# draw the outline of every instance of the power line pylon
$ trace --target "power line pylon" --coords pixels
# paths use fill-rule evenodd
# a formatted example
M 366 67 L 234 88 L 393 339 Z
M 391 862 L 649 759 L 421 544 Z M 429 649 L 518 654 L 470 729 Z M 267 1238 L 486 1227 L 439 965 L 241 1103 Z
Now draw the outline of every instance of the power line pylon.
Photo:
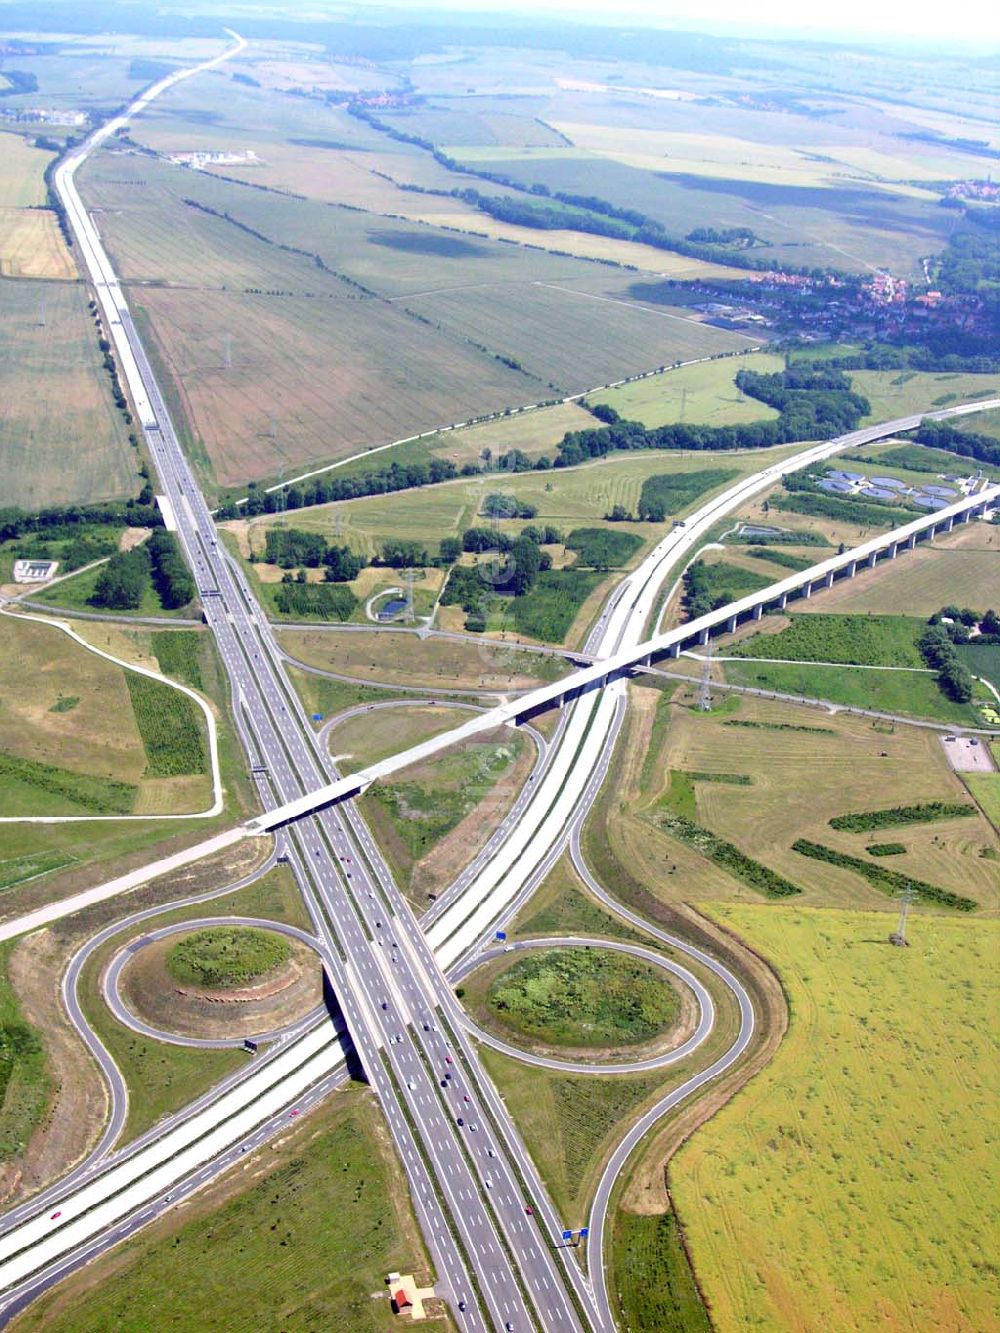
M 711 652 L 711 646 L 709 642 L 706 646 L 706 655 L 704 662 L 702 674 L 697 693 L 696 706 L 700 711 L 707 712 L 712 709 L 711 676 L 712 661 Z
M 908 947 L 908 942 L 906 938 L 906 926 L 909 909 L 917 895 L 911 885 L 907 884 L 901 894 L 900 914 L 897 929 L 889 937 L 891 943 L 898 947 Z

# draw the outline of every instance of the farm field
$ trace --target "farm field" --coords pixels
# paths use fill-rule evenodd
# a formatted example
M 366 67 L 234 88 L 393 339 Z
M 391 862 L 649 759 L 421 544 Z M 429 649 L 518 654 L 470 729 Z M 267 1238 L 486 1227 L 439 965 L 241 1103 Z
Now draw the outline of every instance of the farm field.
M 35 147 L 28 138 L 20 134 L 0 132 L 0 209 L 25 209 L 44 204 L 46 199 L 46 189 L 43 177 L 45 169 L 54 157 L 53 153 Z
M 615 302 L 578 291 L 564 284 L 538 283 L 529 288 L 483 288 L 407 298 L 409 309 L 469 339 L 489 339 L 490 350 L 517 361 L 540 382 L 562 392 L 575 392 L 659 365 L 749 347 L 751 339 L 706 325 L 679 313 Z M 488 311 L 487 334 L 481 321 Z
M 199 292 L 145 288 L 139 305 L 152 328 L 163 364 L 168 366 L 190 431 L 197 438 L 217 484 L 231 487 L 252 478 L 297 470 L 483 411 L 500 410 L 536 396 L 533 383 L 470 345 L 448 339 L 382 302 L 322 303 L 303 295 L 250 295 L 221 291 L 207 307 Z M 231 366 L 226 366 L 226 338 L 231 336 Z
M 714 1326 L 724 1331 L 754 1327 L 849 1330 L 945 1327 L 969 1332 L 997 1328 L 989 1276 L 978 1260 L 997 1221 L 990 1180 L 995 1166 L 987 1141 L 988 1109 L 997 1096 L 996 1067 L 988 1054 L 997 987 L 988 961 L 998 945 L 997 924 L 947 920 L 918 913 L 909 922 L 910 949 L 894 951 L 886 942 L 886 917 L 867 913 L 728 903 L 713 908 L 714 916 L 774 963 L 790 996 L 790 1031 L 771 1063 L 681 1149 L 670 1167 L 671 1188 L 701 1287 L 711 1305 Z
M 44 211 L 22 210 L 0 207 L 0 278 L 30 278 L 75 280 L 76 272 L 54 214 Z
M 838 815 L 896 805 L 968 801 L 963 783 L 951 770 L 938 734 L 901 725 L 877 730 L 869 720 L 747 697 L 727 696 L 707 715 L 694 708 L 694 687 L 689 686 L 670 697 L 633 687 L 628 734 L 619 745 L 614 768 L 614 802 L 605 795 L 587 827 L 587 849 L 606 876 L 625 872 L 662 900 L 761 902 L 759 893 L 666 832 L 661 819 L 678 775 L 690 774 L 691 805 L 682 813 L 800 888 L 803 904 L 894 912 L 894 901 L 851 870 L 807 858 L 791 849 L 799 837 L 865 859 L 871 834 L 836 831 L 827 822 Z M 958 820 L 909 826 L 898 835 L 907 853 L 892 858 L 891 869 L 974 899 L 984 910 L 995 913 L 1000 903 L 992 854 L 1000 850 L 997 835 L 981 814 Z M 701 779 L 698 775 L 728 774 L 749 780 L 742 784 Z M 858 672 L 867 676 L 899 676 L 905 673 Z M 826 668 L 830 674 L 847 674 L 847 668 Z
M 751 353 L 737 358 L 723 358 L 691 366 L 684 366 L 669 372 L 589 396 L 590 402 L 613 406 L 623 418 L 639 421 L 650 429 L 680 421 L 717 426 L 776 418 L 779 413 L 765 404 L 746 397 L 735 387 L 734 377 L 741 368 L 763 374 L 784 370 L 784 357 L 764 353 Z
M 366 1090 L 352 1088 L 338 1093 L 249 1163 L 249 1169 L 227 1173 L 182 1210 L 175 1210 L 111 1255 L 73 1276 L 20 1317 L 21 1331 L 92 1333 L 114 1326 L 129 1326 L 139 1309 L 184 1329 L 247 1330 L 271 1319 L 292 1331 L 313 1328 L 317 1322 L 363 1333 L 386 1333 L 397 1321 L 390 1308 L 384 1275 L 390 1271 L 414 1272 L 421 1285 L 429 1278 L 426 1255 L 406 1197 L 405 1181 L 375 1104 Z M 443 1321 L 431 1318 L 429 1328 L 443 1327 Z
M 340 217 L 313 201 L 239 189 L 229 182 L 133 157 L 125 177 L 114 154 L 104 153 L 86 174 L 87 197 L 105 212 L 108 247 L 127 277 L 163 285 L 145 286 L 138 307 L 173 382 L 173 399 L 196 455 L 221 486 L 307 466 L 486 412 L 501 411 L 569 391 L 578 392 L 654 364 L 748 345 L 746 338 L 700 324 L 681 312 L 642 308 L 575 290 L 574 284 L 593 277 L 581 261 L 479 239 L 468 241 L 436 228 L 349 212 Z M 213 291 L 207 317 L 200 288 Z M 351 135 L 372 133 L 354 121 Z
M 103 367 L 83 288 L 71 284 L 0 279 L 0 400 L 5 406 L 0 418 L 0 466 L 6 479 L 5 503 L 30 509 L 49 504 L 95 501 L 130 496 L 138 492 L 137 464 L 122 417 L 113 404 L 108 377 Z

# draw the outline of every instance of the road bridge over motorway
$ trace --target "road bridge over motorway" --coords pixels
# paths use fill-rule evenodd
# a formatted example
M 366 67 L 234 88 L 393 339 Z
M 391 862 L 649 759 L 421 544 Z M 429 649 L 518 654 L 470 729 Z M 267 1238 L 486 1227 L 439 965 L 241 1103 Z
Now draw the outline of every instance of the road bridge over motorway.
M 942 509 L 926 514 L 731 603 L 610 656 L 601 658 L 553 683 L 535 689 L 483 713 L 456 728 L 359 771 L 337 779 L 252 819 L 246 826 L 251 833 L 267 833 L 322 808 L 360 794 L 368 786 L 453 745 L 503 724 L 519 724 L 554 706 L 559 706 L 651 664 L 656 657 L 677 656 L 686 646 L 706 644 L 714 631 L 732 632 L 745 618 L 760 619 L 768 606 L 783 610 L 792 596 L 811 597 L 815 590 L 831 587 L 837 579 L 851 578 L 882 560 L 895 559 L 900 553 L 974 518 L 981 518 L 1000 505 L 1000 485 L 991 485 L 966 496 Z

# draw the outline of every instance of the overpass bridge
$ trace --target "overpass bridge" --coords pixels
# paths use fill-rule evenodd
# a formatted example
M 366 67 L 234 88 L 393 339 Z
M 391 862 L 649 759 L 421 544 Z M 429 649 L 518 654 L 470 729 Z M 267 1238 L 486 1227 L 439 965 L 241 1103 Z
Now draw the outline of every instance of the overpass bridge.
M 248 832 L 264 834 L 324 807 L 360 794 L 366 787 L 458 743 L 505 724 L 517 725 L 548 709 L 571 701 L 590 690 L 606 687 L 610 681 L 632 675 L 650 666 L 657 657 L 677 657 L 687 647 L 706 644 L 713 632 L 731 633 L 746 619 L 759 620 L 767 607 L 782 611 L 793 597 L 810 598 L 815 592 L 889 559 L 975 518 L 981 518 L 1000 505 L 1000 485 L 990 485 L 939 510 L 931 512 L 737 600 L 611 656 L 599 659 L 555 682 L 540 687 L 478 715 L 454 729 L 330 783 L 247 821 Z

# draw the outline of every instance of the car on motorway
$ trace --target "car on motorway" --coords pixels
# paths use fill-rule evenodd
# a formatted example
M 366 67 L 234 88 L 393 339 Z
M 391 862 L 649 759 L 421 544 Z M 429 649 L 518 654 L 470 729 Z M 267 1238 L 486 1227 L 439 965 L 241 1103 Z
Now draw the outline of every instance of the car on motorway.
M 289 1113 L 290 1118 L 293 1118 L 299 1116 L 300 1112 L 298 1108 L 292 1108 Z
M 59 1218 L 62 1214 L 62 1210 L 55 1210 L 50 1216 L 50 1220 L 55 1220 Z

